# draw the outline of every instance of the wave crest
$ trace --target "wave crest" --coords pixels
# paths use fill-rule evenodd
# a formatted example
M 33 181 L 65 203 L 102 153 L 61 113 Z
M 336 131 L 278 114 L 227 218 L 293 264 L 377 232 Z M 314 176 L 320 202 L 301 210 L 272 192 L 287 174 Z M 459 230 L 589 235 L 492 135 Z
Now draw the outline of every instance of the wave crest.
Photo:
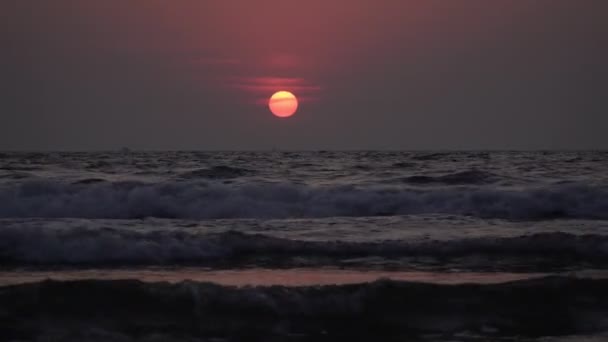
M 104 182 L 85 184 L 73 184 L 49 181 L 31 181 L 17 184 L 7 184 L 0 187 L 0 218 L 49 217 L 130 219 L 147 217 L 193 219 L 245 218 L 290 218 L 343 216 L 348 217 L 423 214 L 447 214 L 520 220 L 551 219 L 555 218 L 608 219 L 608 188 L 573 184 L 566 184 L 524 189 L 495 189 L 480 187 L 459 187 L 424 189 L 344 186 L 320 187 L 286 183 L 282 184 L 256 183 L 238 184 L 224 184 L 190 181 L 151 184 L 139 182 Z
M 487 269 L 497 268 L 496 259 L 519 259 L 521 264 L 513 263 L 514 267 L 521 267 L 522 262 L 550 267 L 570 266 L 582 263 L 608 265 L 608 236 L 594 235 L 576 235 L 565 233 L 543 233 L 506 238 L 487 237 L 440 241 L 434 240 L 366 242 L 344 242 L 334 241 L 324 242 L 293 240 L 235 232 L 205 234 L 174 230 L 151 231 L 145 232 L 120 229 L 88 229 L 78 228 L 64 229 L 18 226 L 0 228 L 0 260 L 6 264 L 65 265 L 84 265 L 143 264 L 148 265 L 171 264 L 195 264 L 209 266 L 232 266 L 251 263 L 275 267 L 296 267 L 304 265 L 334 265 L 358 258 L 383 258 L 389 267 L 392 262 L 401 258 L 433 259 L 427 261 L 432 265 L 435 259 L 447 263 L 450 259 L 471 258 L 469 267 Z M 366 265 L 365 260 L 358 260 L 358 264 Z M 372 265 L 383 265 L 372 259 Z M 417 265 L 425 262 L 415 259 Z

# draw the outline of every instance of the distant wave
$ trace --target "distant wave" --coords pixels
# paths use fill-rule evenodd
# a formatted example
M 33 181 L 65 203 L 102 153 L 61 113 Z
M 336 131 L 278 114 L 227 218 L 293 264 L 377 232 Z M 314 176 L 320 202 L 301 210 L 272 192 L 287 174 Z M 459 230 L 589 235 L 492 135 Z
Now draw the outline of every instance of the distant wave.
M 416 166 L 416 164 L 411 162 L 397 162 L 392 165 L 393 168 L 402 169 L 406 169 L 411 168 L 415 166 Z
M 435 153 L 425 153 L 417 154 L 411 157 L 412 160 L 423 161 L 437 160 L 441 159 L 445 157 L 449 157 L 453 153 L 445 152 L 439 152 Z
M 206 179 L 228 179 L 241 177 L 254 174 L 255 172 L 252 170 L 241 168 L 226 166 L 214 166 L 214 167 L 202 169 L 186 172 L 180 175 L 181 178 L 190 179 L 197 179 L 201 178 Z
M 403 179 L 404 183 L 419 184 L 437 184 L 456 185 L 479 184 L 489 183 L 499 178 L 491 173 L 478 170 L 470 170 L 438 176 L 414 175 Z
M 608 280 L 599 280 L 551 277 L 496 285 L 436 285 L 383 280 L 367 284 L 315 287 L 258 287 L 236 288 L 204 283 L 187 282 L 176 284 L 129 281 L 84 281 L 62 282 L 50 281 L 2 288 L 0 292 L 0 321 L 5 323 L 0 335 L 1 340 L 46 340 L 79 341 L 85 340 L 130 341 L 130 337 L 150 335 L 148 341 L 214 340 L 219 336 L 228 341 L 252 340 L 293 341 L 368 341 L 380 339 L 391 341 L 428 340 L 428 334 L 436 334 L 432 340 L 454 341 L 458 333 L 461 341 L 464 332 L 474 340 L 516 340 L 548 336 L 601 333 L 608 329 Z
M 34 178 L 32 177 L 34 176 L 29 173 L 25 172 L 13 172 L 15 171 L 8 173 L 0 174 L 0 179 L 4 179 L 13 181 L 16 180 L 21 180 L 29 178 Z
M 522 189 L 507 189 L 484 187 L 451 187 L 423 189 L 384 187 L 325 186 L 319 187 L 287 183 L 277 184 L 252 182 L 239 185 L 220 184 L 216 182 L 190 181 L 159 183 L 125 182 L 87 182 L 83 185 L 44 180 L 0 185 L 0 217 L 7 218 L 45 217 L 100 218 L 130 219 L 147 217 L 197 219 L 240 218 L 290 218 L 346 216 L 350 217 L 419 214 L 448 214 L 520 220 L 554 219 L 559 218 L 608 219 L 608 187 L 575 184 L 560 184 Z
M 587 263 L 598 265 L 608 265 L 608 236 L 592 235 L 576 235 L 564 233 L 544 233 L 507 238 L 485 237 L 443 241 L 430 240 L 408 241 L 392 241 L 361 243 L 332 241 L 326 242 L 301 241 L 234 232 L 204 234 L 175 230 L 157 230 L 145 232 L 104 228 L 96 229 L 83 229 L 77 228 L 63 229 L 21 226 L 0 227 L 0 261 L 5 264 L 20 265 L 92 265 L 137 264 L 152 265 L 175 264 L 193 264 L 223 267 L 251 263 L 262 263 L 268 266 L 283 267 L 301 266 L 298 262 L 310 265 L 329 265 L 338 264 L 348 259 L 378 257 L 388 260 L 403 258 L 427 258 L 440 259 L 446 262 L 450 259 L 474 257 L 474 269 L 496 268 L 496 259 L 505 258 L 518 259 L 531 265 L 542 264 L 546 267 L 554 266 L 558 267 Z M 365 260 L 357 263 L 365 266 Z
M 104 179 L 96 178 L 87 178 L 79 180 L 75 182 L 73 183 L 75 184 L 92 184 L 105 182 L 105 180 Z

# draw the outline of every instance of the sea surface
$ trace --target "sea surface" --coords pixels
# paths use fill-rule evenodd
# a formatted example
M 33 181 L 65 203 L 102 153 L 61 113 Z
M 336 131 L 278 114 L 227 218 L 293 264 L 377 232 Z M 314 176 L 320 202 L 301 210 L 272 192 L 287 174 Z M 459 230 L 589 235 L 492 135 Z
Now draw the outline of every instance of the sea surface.
M 35 153 L 13 152 L 0 153 L 0 341 L 534 341 L 608 341 L 608 152 L 385 152 L 363 151 L 339 152 L 122 152 Z

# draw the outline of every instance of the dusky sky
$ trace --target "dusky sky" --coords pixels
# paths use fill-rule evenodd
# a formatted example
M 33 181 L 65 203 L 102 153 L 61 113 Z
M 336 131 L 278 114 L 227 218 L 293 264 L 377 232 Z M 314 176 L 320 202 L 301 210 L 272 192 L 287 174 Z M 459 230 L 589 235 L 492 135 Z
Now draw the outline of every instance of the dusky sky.
M 413 1 L 369 0 L 216 0 L 22 0 L 0 2 L 0 150 L 76 150 L 132 148 L 137 149 L 199 149 L 203 150 L 312 149 L 608 149 L 608 0 L 425 0 Z M 265 101 L 277 90 L 290 90 L 301 100 L 297 114 L 287 120 L 273 117 Z

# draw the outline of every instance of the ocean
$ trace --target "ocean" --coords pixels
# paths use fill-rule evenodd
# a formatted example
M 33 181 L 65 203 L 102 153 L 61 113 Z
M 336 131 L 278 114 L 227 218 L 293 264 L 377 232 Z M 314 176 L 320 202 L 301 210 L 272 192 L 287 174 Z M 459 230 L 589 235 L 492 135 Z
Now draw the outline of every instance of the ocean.
M 0 154 L 0 340 L 12 341 L 607 341 L 608 335 L 608 152 L 587 151 L 503 152 L 380 152 L 376 151 L 260 152 L 8 152 Z

